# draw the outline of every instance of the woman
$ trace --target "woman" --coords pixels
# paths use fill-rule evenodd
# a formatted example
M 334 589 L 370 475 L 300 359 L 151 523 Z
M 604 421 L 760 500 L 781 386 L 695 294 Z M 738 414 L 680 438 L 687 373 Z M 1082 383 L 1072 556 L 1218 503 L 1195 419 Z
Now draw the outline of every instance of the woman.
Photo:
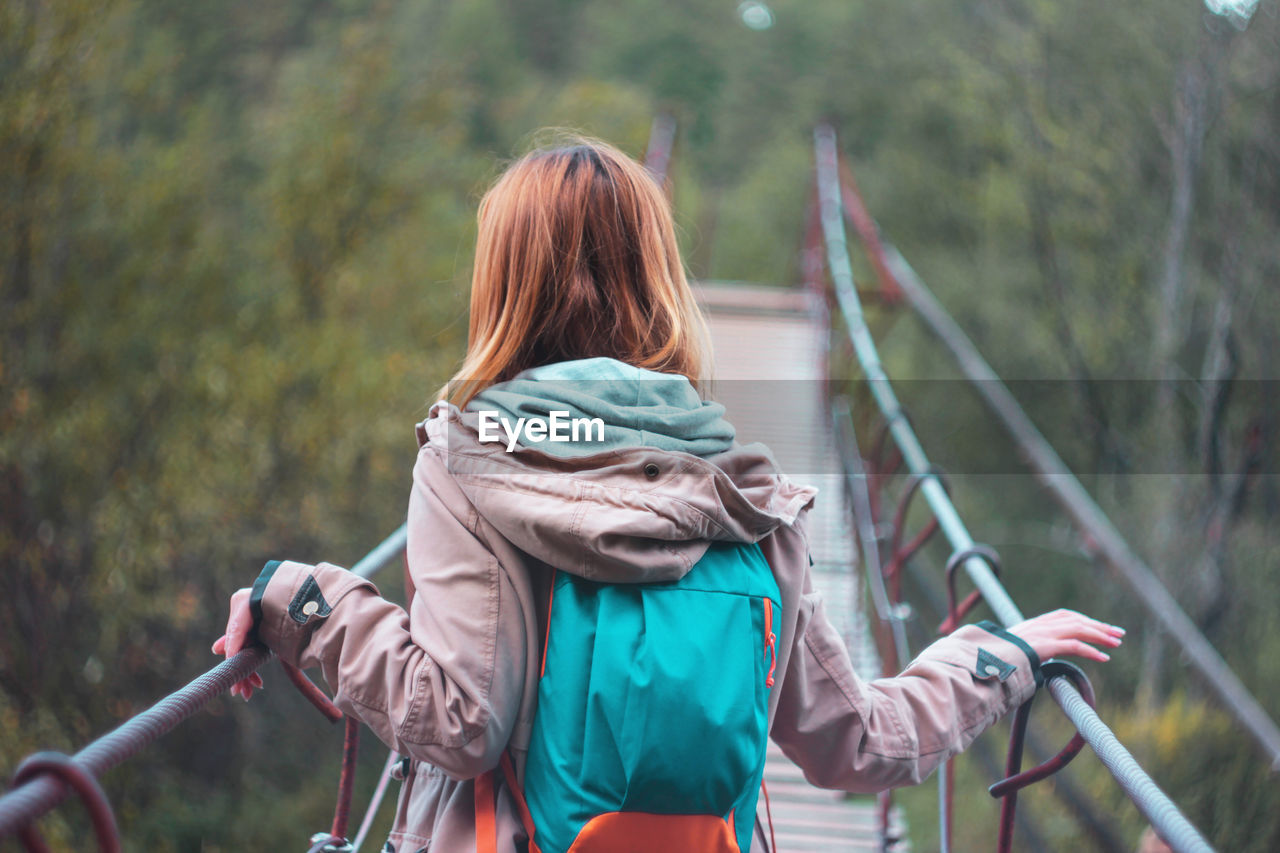
M 389 850 L 474 850 L 489 835 L 475 828 L 494 768 L 508 755 L 512 778 L 496 787 L 496 849 L 523 849 L 528 839 L 518 795 L 539 729 L 538 700 L 543 667 L 553 577 L 599 588 L 677 583 L 722 548 L 751 548 L 762 557 L 780 606 L 768 612 L 770 678 L 762 704 L 770 735 L 816 785 L 861 793 L 916 783 L 1036 690 L 1039 660 L 1066 654 L 1106 661 L 1098 646 L 1118 647 L 1122 630 L 1065 610 L 1037 617 L 1009 630 L 968 625 L 927 648 L 899 678 L 860 682 L 811 585 L 805 523 L 815 492 L 783 477 L 763 447 L 738 445 L 719 405 L 701 400 L 693 385 L 705 374 L 704 325 L 681 267 L 667 198 L 640 165 L 607 144 L 580 138 L 560 147 L 533 151 L 509 168 L 481 201 L 471 303 L 469 347 L 464 363 L 422 425 L 408 513 L 409 613 L 381 598 L 371 583 L 330 564 L 269 563 L 253 587 L 233 594 L 228 628 L 214 650 L 232 657 L 253 636 L 293 665 L 321 666 L 339 707 L 362 720 L 408 761 Z M 734 829 L 730 812 L 725 849 L 766 848 L 759 826 Z M 247 700 L 261 681 L 255 676 L 232 689 Z M 578 427 L 545 423 L 552 413 L 565 414 Z M 683 721 L 674 715 L 659 722 L 678 732 Z

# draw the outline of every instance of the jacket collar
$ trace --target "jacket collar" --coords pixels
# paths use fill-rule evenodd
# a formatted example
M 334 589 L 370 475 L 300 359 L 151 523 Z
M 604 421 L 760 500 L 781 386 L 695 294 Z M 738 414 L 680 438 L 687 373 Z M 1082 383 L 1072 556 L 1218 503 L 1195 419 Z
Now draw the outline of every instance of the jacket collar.
M 578 457 L 558 457 L 519 445 L 510 453 L 502 443 L 481 443 L 478 433 L 478 415 L 443 402 L 435 404 L 425 425 L 428 446 L 441 456 L 460 488 L 486 521 L 517 547 L 547 564 L 588 578 L 613 582 L 641 582 L 678 579 L 701 557 L 710 541 L 755 542 L 794 520 L 812 501 L 817 490 L 796 484 L 782 474 L 765 446 L 733 444 L 727 451 L 702 458 L 688 453 L 645 447 L 626 447 Z

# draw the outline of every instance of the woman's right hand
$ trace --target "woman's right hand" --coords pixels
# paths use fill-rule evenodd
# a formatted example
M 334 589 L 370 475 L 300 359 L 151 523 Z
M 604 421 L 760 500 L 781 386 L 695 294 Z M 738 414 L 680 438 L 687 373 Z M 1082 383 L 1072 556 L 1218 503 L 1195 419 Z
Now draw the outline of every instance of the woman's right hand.
M 1118 647 L 1125 632 L 1123 628 L 1098 621 L 1072 610 L 1060 609 L 1024 621 L 1008 628 L 1009 632 L 1026 642 L 1036 653 L 1042 661 L 1055 657 L 1070 655 L 1102 662 L 1109 660 L 1109 655 L 1089 644 L 1094 644 L 1110 648 Z

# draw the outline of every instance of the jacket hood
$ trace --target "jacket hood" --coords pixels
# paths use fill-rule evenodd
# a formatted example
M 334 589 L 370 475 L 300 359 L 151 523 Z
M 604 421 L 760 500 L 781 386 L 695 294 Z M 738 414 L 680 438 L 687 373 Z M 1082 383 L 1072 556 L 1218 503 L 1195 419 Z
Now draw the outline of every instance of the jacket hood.
M 724 407 L 719 402 L 703 401 L 686 377 L 641 369 L 610 358 L 591 358 L 547 365 L 522 372 L 513 379 L 484 389 L 466 407 L 469 412 L 489 412 L 491 418 L 514 426 L 521 418 L 546 420 L 555 411 L 568 420 L 600 420 L 599 431 L 568 430 L 569 441 L 540 441 L 537 449 L 552 456 L 582 456 L 628 447 L 649 447 L 705 457 L 730 450 L 736 433 L 724 417 Z
M 783 525 L 792 525 L 817 491 L 791 482 L 779 469 L 765 446 L 736 444 L 719 404 L 702 402 L 686 380 L 665 375 L 652 388 L 625 388 L 632 381 L 599 380 L 594 396 L 579 379 L 567 388 L 559 373 L 552 382 L 524 375 L 478 396 L 464 412 L 442 401 L 434 405 L 425 426 L 427 445 L 443 459 L 448 471 L 481 516 L 517 548 L 548 565 L 588 579 L 616 583 L 676 580 L 688 571 L 712 541 L 756 542 Z M 605 441 L 579 445 L 572 453 L 549 442 L 493 440 L 491 420 L 486 441 L 482 440 L 481 416 L 492 409 L 540 417 L 568 408 L 605 421 Z M 663 418 L 675 427 L 663 428 L 653 409 L 672 408 Z M 697 455 L 679 446 L 710 450 Z M 624 405 L 630 395 L 642 405 Z M 575 396 L 564 400 L 565 389 Z

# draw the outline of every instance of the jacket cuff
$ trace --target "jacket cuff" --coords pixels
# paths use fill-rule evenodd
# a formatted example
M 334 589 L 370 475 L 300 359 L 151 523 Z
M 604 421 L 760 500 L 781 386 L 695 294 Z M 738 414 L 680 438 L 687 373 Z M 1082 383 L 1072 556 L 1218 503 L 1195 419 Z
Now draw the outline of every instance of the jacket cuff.
M 262 601 L 266 588 L 282 561 L 274 560 L 266 563 L 260 574 L 253 584 L 249 604 L 251 623 L 249 634 L 250 641 L 254 643 L 262 642 L 259 636 L 259 626 L 262 621 Z
M 267 564 L 255 585 L 250 601 L 250 610 L 254 615 L 258 641 L 266 645 L 283 660 L 303 669 L 318 662 L 306 657 L 311 637 L 315 630 L 326 622 L 333 609 L 346 594 L 360 586 L 373 586 L 369 581 L 338 567 L 322 563 L 314 566 L 290 561 L 275 561 Z
M 1018 647 L 1026 656 L 1030 664 L 1036 688 L 1043 686 L 1044 678 L 1041 666 L 1041 662 L 1037 654 L 1024 640 L 996 623 L 988 620 L 977 623 L 977 626 L 996 636 Z
M 935 661 L 964 670 L 968 673 L 975 687 L 983 683 L 990 691 L 982 707 L 995 713 L 988 723 L 1031 699 L 1037 690 L 1038 662 L 1026 655 L 1025 644 L 990 631 L 971 623 L 962 626 L 950 635 L 940 639 L 920 653 L 919 659 Z M 1028 664 L 1021 663 L 1025 656 Z

